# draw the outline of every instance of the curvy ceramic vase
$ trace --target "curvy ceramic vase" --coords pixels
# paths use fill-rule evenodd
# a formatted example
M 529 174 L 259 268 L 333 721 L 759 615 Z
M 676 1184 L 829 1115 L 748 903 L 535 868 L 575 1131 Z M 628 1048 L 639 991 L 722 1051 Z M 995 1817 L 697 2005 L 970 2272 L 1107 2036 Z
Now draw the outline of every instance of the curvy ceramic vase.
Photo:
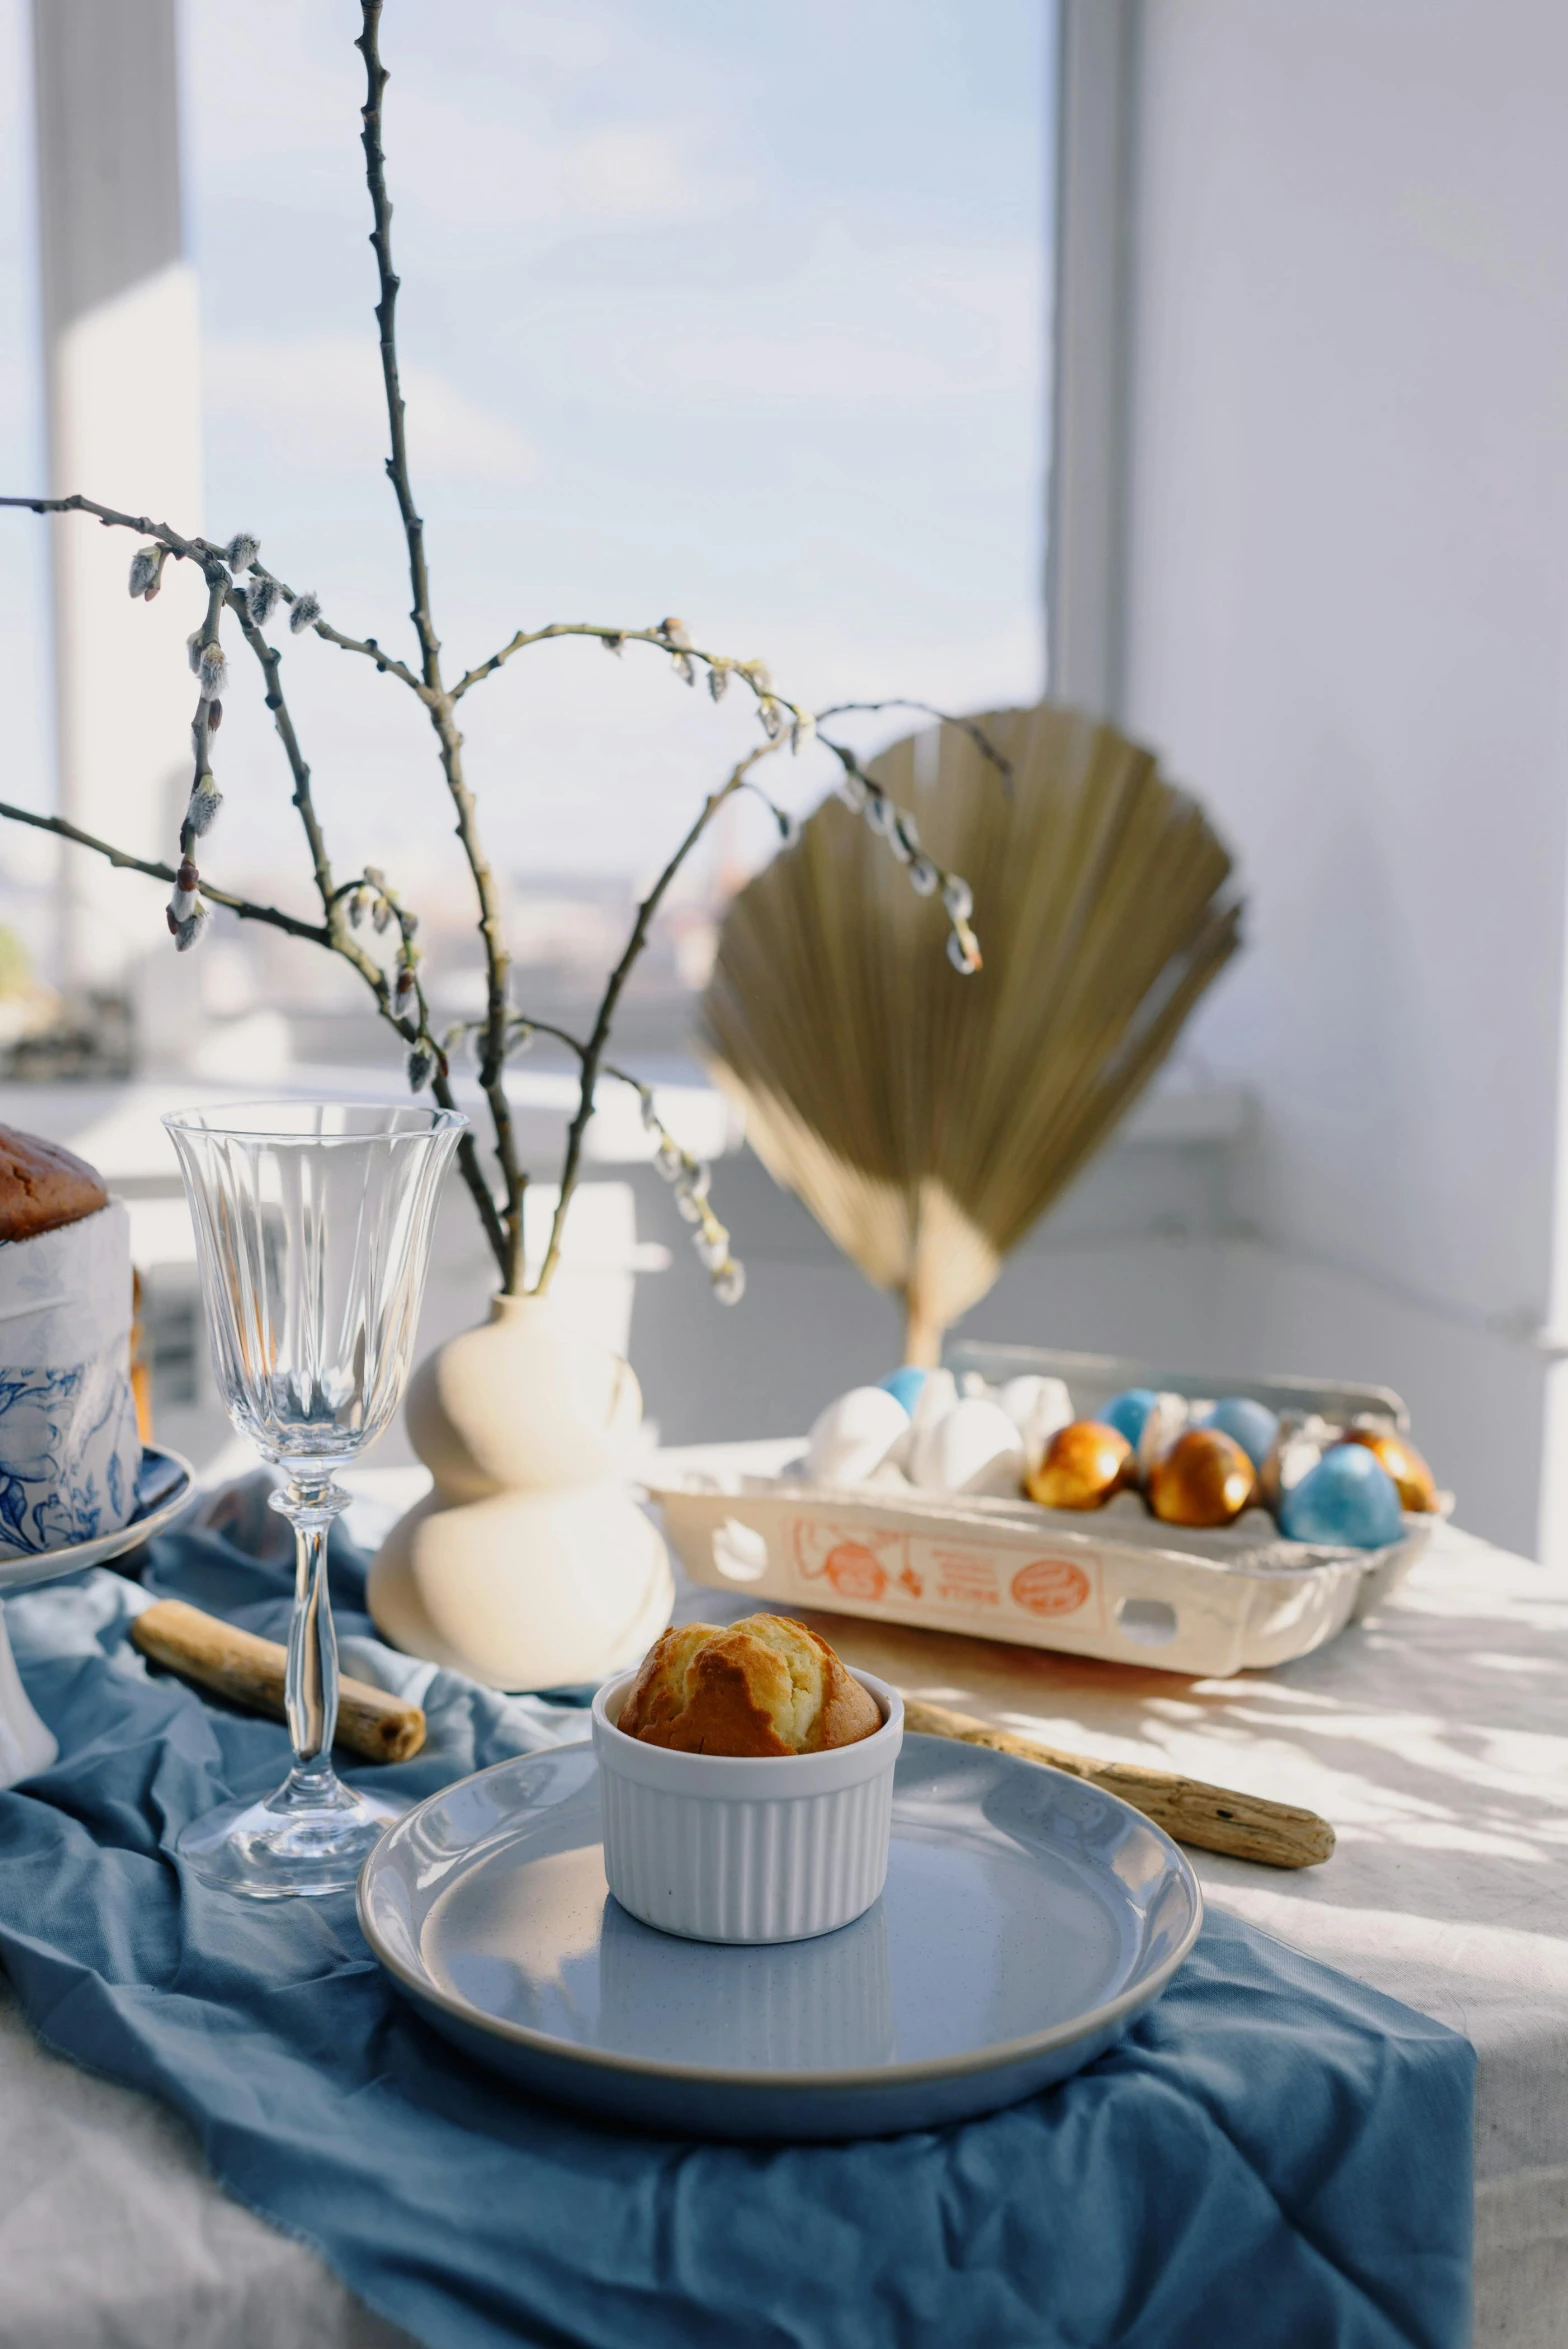
M 412 1443 L 434 1477 L 434 1490 L 393 1528 L 370 1569 L 367 1604 L 382 1635 L 398 1647 L 506 1690 L 537 1690 L 596 1681 L 639 1659 L 669 1619 L 675 1588 L 663 1540 L 621 1485 L 641 1415 L 641 1390 L 628 1364 L 572 1330 L 546 1298 L 497 1296 L 488 1323 L 449 1341 L 419 1367 L 409 1385 L 405 1417 Z

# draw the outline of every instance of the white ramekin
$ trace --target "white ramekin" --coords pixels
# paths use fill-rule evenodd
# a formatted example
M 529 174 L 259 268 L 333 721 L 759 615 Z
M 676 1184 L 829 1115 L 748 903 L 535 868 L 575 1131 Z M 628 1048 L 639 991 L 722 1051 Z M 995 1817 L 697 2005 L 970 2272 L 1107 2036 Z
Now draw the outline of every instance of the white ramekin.
M 606 1877 L 612 1894 L 631 1914 L 653 1927 L 688 1938 L 725 1943 L 772 1943 L 813 1937 L 849 1923 L 869 1909 L 882 1890 L 888 1864 L 893 1776 L 903 1734 L 903 1704 L 896 1690 L 865 1672 L 854 1672 L 883 1715 L 881 1728 L 855 1744 L 808 1755 L 746 1758 L 680 1752 L 635 1740 L 615 1726 L 634 1674 L 606 1683 L 592 1705 L 592 1736 L 600 1768 Z

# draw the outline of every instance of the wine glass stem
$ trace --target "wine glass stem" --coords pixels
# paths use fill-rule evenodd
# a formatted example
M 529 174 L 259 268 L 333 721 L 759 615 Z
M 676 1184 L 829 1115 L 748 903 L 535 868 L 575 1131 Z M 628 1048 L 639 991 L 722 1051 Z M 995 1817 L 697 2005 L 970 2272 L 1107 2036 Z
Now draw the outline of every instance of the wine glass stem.
M 315 1479 L 296 1471 L 286 1489 L 274 1496 L 274 1504 L 290 1519 L 296 1538 L 296 1594 L 288 1648 L 285 1697 L 287 1720 L 295 1758 L 294 1787 L 300 1795 L 333 1785 L 331 1753 L 337 1715 L 339 1682 L 336 1636 L 330 1602 L 327 1567 L 328 1539 L 332 1522 L 350 1498 L 327 1474 Z

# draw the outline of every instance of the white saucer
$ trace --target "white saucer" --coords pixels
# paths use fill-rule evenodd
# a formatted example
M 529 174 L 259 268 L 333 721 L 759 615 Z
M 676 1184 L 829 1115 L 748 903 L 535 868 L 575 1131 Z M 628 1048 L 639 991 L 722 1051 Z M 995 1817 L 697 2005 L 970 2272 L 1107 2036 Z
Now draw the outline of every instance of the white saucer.
M 0 1559 L 0 1595 L 106 1563 L 166 1530 L 189 1504 L 195 1486 L 190 1464 L 177 1453 L 148 1445 L 143 1451 L 137 1478 L 135 1513 L 124 1527 L 95 1539 L 44 1552 Z

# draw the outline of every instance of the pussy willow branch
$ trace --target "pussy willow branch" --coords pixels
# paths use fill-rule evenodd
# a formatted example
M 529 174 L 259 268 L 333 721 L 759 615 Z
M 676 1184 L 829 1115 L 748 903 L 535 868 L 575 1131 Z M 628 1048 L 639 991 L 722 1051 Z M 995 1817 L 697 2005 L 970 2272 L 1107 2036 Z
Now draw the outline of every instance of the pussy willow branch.
M 390 441 L 387 466 L 405 536 L 419 664 L 418 672 L 370 637 L 351 637 L 316 613 L 307 625 L 315 635 L 393 675 L 422 701 L 437 737 L 442 768 L 478 901 L 487 986 L 480 1071 L 505 1190 L 499 1207 L 484 1176 L 471 1132 L 460 1145 L 460 1162 L 508 1293 L 521 1282 L 525 1176 L 518 1164 L 503 1076 L 513 1018 L 507 1003 L 508 963 L 494 877 L 478 836 L 475 800 L 465 778 L 455 704 L 527 645 L 559 637 L 593 637 L 617 652 L 629 640 L 664 652 L 689 684 L 706 667 L 715 700 L 737 675 L 758 703 L 768 740 L 743 759 L 705 805 L 645 900 L 606 987 L 587 1044 L 550 1029 L 579 1056 L 579 1104 L 567 1137 L 560 1194 L 538 1287 L 546 1287 L 559 1259 L 564 1220 L 580 1171 L 583 1142 L 599 1073 L 647 1089 L 603 1057 L 622 993 L 667 891 L 719 806 L 744 784 L 753 766 L 788 739 L 797 750 L 815 728 L 809 712 L 775 692 L 766 668 L 692 646 L 679 622 L 632 630 L 587 623 L 553 623 L 515 637 L 449 689 L 444 680 L 432 610 L 422 522 L 412 491 L 396 341 L 397 278 L 392 257 L 380 105 L 388 77 L 378 52 L 382 0 L 361 0 L 366 91 L 362 133 L 379 287 L 376 309 Z M 298 738 L 282 692 L 278 655 L 241 609 L 221 547 L 76 494 L 60 498 L 10 497 L 0 503 L 42 513 L 84 512 L 110 527 L 128 528 L 203 571 L 209 606 L 195 649 L 216 644 L 223 604 L 230 601 L 264 675 L 267 700 L 290 768 L 324 918 L 319 926 L 202 883 L 207 899 L 336 953 L 366 980 L 383 1020 L 430 1059 L 432 1090 L 444 1106 L 453 1103 L 444 1056 L 429 1034 L 426 998 L 414 972 L 413 926 L 383 883 L 380 898 L 396 911 L 402 933 L 401 971 L 412 983 L 417 1015 L 400 1019 L 385 974 L 352 936 L 346 906 L 371 879 L 335 885 Z M 41 828 L 158 880 L 178 881 L 169 866 L 131 856 L 66 821 L 0 803 L 0 816 Z M 193 727 L 197 784 L 205 776 L 213 711 L 203 697 Z M 301 600 L 293 589 L 254 559 L 249 572 L 272 582 L 291 608 Z M 846 774 L 861 774 L 852 752 L 831 744 Z M 197 838 L 189 812 L 181 831 L 182 860 Z
M 387 464 L 404 529 L 412 594 L 411 618 L 419 641 L 426 704 L 438 739 L 441 763 L 457 818 L 457 831 L 477 894 L 487 987 L 487 1021 L 479 1078 L 491 1116 L 496 1151 L 505 1190 L 502 1292 L 514 1293 L 521 1278 L 525 1176 L 519 1165 L 504 1079 L 509 957 L 505 944 L 495 879 L 477 832 L 475 801 L 465 779 L 453 699 L 443 686 L 439 641 L 432 618 L 422 522 L 411 487 L 395 331 L 398 278 L 393 268 L 390 228 L 393 210 L 387 193 L 380 102 L 389 77 L 379 55 L 381 0 L 362 0 L 362 29 L 357 43 L 367 71 L 362 140 L 374 223 L 372 239 L 381 291 L 376 308 L 391 449 Z
M 118 848 L 61 817 L 44 814 L 0 801 L 0 821 L 11 821 L 45 831 L 102 856 L 112 867 L 134 871 L 159 882 L 172 884 L 177 876 L 174 868 L 163 862 L 144 859 Z M 246 919 L 256 921 L 318 946 L 327 947 L 331 942 L 326 928 L 303 920 L 278 908 L 250 900 L 209 884 L 204 876 L 202 884 L 203 895 Z
M 595 639 L 617 650 L 627 642 L 648 644 L 686 667 L 687 676 L 694 682 L 693 664 L 702 664 L 718 681 L 721 694 L 731 675 L 739 676 L 761 705 L 773 704 L 797 721 L 810 721 L 808 712 L 775 691 L 764 663 L 745 662 L 693 645 L 666 628 L 632 629 L 582 622 L 551 622 L 531 631 L 519 630 L 505 646 L 462 677 L 451 691 L 454 702 L 503 666 L 516 653 L 538 643 L 573 637 Z
M 418 988 L 418 1018 L 411 1026 L 398 1018 L 384 971 L 358 941 L 347 918 L 346 902 L 363 883 L 336 885 L 313 795 L 310 768 L 305 760 L 281 684 L 281 650 L 271 645 L 242 609 L 237 608 L 241 628 L 265 678 L 265 697 L 294 780 L 293 800 L 304 828 L 324 917 L 322 943 L 352 966 L 372 991 L 380 1017 L 405 1041 L 416 1042 L 429 1034 L 423 987 Z M 458 1144 L 459 1169 L 472 1197 L 503 1278 L 507 1261 L 507 1236 L 479 1162 L 471 1127 L 464 1132 Z M 441 1053 L 432 1045 L 432 1091 L 442 1107 L 456 1106 Z
M 382 673 L 391 673 L 423 700 L 427 696 L 420 679 L 405 663 L 389 652 L 374 637 L 356 638 L 345 634 L 323 618 L 319 617 L 310 624 L 310 632 L 336 647 L 370 659 Z M 300 600 L 297 592 L 259 561 L 254 561 L 250 567 L 251 574 L 268 581 L 276 587 L 282 600 L 291 607 Z
M 509 1049 L 516 1051 L 529 1036 L 542 1035 L 561 1043 L 582 1063 L 590 1047 L 573 1034 L 556 1024 L 536 1018 L 526 1012 L 517 1012 L 512 1015 L 511 1027 L 519 1032 Z M 652 1097 L 654 1088 L 633 1073 L 607 1060 L 600 1060 L 599 1073 L 634 1090 L 646 1100 Z
M 565 1216 L 577 1178 L 585 1132 L 592 1113 L 595 1083 L 622 991 L 645 944 L 652 921 L 686 859 L 697 844 L 719 807 L 743 786 L 753 767 L 781 746 L 776 742 L 758 745 L 734 767 L 723 785 L 709 795 L 693 824 L 640 904 L 627 945 L 607 984 L 588 1043 L 582 1050 L 580 1098 L 567 1138 L 559 1197 L 536 1288 L 541 1293 L 547 1289 L 559 1260 Z
M 120 527 L 162 546 L 177 559 L 192 561 L 202 568 L 224 559 L 224 550 L 200 537 L 187 538 L 164 523 L 115 509 L 84 495 L 76 494 L 60 497 L 0 496 L 0 508 L 16 508 L 42 515 L 81 512 L 97 518 L 104 527 Z M 349 636 L 321 618 L 312 623 L 312 632 L 337 647 L 372 660 L 381 671 L 392 673 L 423 699 L 425 691 L 418 676 L 374 639 Z M 258 561 L 249 566 L 254 575 L 270 580 L 290 607 L 299 600 L 297 592 Z
M 818 725 L 840 715 L 861 713 L 874 714 L 889 710 L 907 710 L 926 715 L 965 734 L 997 770 L 1010 794 L 1013 777 L 1012 762 L 994 745 L 978 722 L 943 710 L 924 701 L 901 697 L 889 697 L 880 700 L 852 701 L 830 706 L 816 713 Z
M 441 1106 L 456 1106 L 444 1057 L 429 1032 L 426 999 L 416 980 L 418 1017 L 413 1023 L 397 1018 L 385 974 L 354 938 L 343 908 L 363 882 L 335 883 L 313 797 L 310 774 L 281 686 L 280 653 L 251 625 L 241 598 L 230 604 L 265 679 L 265 698 L 287 759 L 325 921 L 319 926 L 204 883 L 208 900 L 340 955 L 366 981 L 381 1017 L 403 1041 L 426 1044 L 434 1064 L 430 1088 Z M 755 748 L 710 797 L 639 910 L 629 940 L 607 984 L 588 1043 L 549 1028 L 580 1060 L 579 1104 L 567 1138 L 561 1188 L 538 1288 L 546 1288 L 558 1264 L 565 1216 L 580 1175 L 584 1140 L 600 1072 L 637 1086 L 640 1081 L 604 1060 L 604 1050 L 624 989 L 664 897 L 720 805 L 746 784 L 752 768 L 792 737 L 787 730 Z M 42 513 L 84 512 L 108 527 L 126 528 L 200 567 L 208 586 L 208 612 L 200 637 L 210 640 L 227 593 L 221 548 L 78 494 L 60 498 L 0 497 L 0 504 Z M 559 623 L 519 636 L 489 663 L 464 677 L 462 691 L 525 645 L 567 635 L 647 643 L 669 656 L 741 675 L 757 699 L 800 721 L 807 714 L 771 689 L 765 671 L 689 645 L 662 630 L 620 630 L 588 623 Z M 514 1290 L 521 1278 L 524 1177 L 512 1166 L 504 1213 L 497 1208 L 470 1131 L 459 1144 L 459 1164 L 505 1287 Z M 461 746 L 450 712 L 458 694 L 441 688 L 437 645 L 434 685 L 424 682 L 372 638 L 353 639 L 318 617 L 310 626 L 325 641 L 369 659 L 410 686 Z M 0 818 L 23 822 L 101 854 L 112 864 L 169 883 L 177 879 L 169 865 L 136 857 L 61 819 L 0 803 Z M 485 1086 L 504 1175 L 513 1142 L 503 1074 L 511 1019 L 503 992 L 499 1055 L 495 1043 L 493 973 L 482 1048 L 494 1075 Z M 864 777 L 857 757 L 847 746 L 821 738 L 846 773 Z M 195 728 L 198 778 L 205 768 L 208 706 L 202 704 Z M 466 800 L 468 839 L 484 864 L 458 757 L 456 775 Z M 291 606 L 297 592 L 257 561 L 250 572 L 271 580 Z M 976 729 L 970 729 L 999 767 L 1006 765 Z M 182 854 L 193 844 L 182 827 Z M 891 705 L 836 705 L 843 710 Z
M 220 560 L 206 559 L 203 566 L 209 590 L 206 616 L 197 637 L 198 649 L 219 646 L 219 625 L 227 597 L 229 573 Z M 215 703 L 200 689 L 192 730 L 193 767 L 193 793 L 210 774 L 210 747 Z M 189 811 L 180 824 L 179 843 L 182 863 L 192 856 L 199 836 Z
M 673 638 L 662 630 L 626 628 L 605 623 L 551 622 L 531 631 L 521 631 L 484 662 L 467 672 L 450 690 L 430 685 L 374 637 L 353 637 L 319 616 L 305 630 L 335 647 L 367 659 L 410 689 L 428 709 L 445 699 L 454 704 L 474 686 L 503 666 L 516 652 L 538 643 L 575 637 L 592 639 L 613 647 L 626 643 L 647 643 L 673 661 L 698 664 L 724 678 L 737 675 L 760 703 L 772 702 L 792 719 L 811 721 L 809 712 L 772 687 L 763 663 L 745 661 Z M 43 515 L 79 511 L 96 517 L 105 527 L 123 528 L 160 545 L 177 558 L 194 561 L 200 568 L 223 559 L 223 549 L 199 537 L 186 538 L 164 523 L 116 509 L 80 494 L 62 497 L 0 496 L 0 508 L 17 508 Z M 299 601 L 299 592 L 259 560 L 250 564 L 251 575 L 270 581 L 290 608 Z M 928 705 L 889 702 L 839 705 L 840 709 L 875 709 L 902 705 L 926 710 Z
M 202 883 L 205 896 L 246 918 L 264 921 L 337 954 L 359 972 L 374 997 L 378 1014 L 403 1040 L 427 1042 L 435 1064 L 430 1090 L 443 1106 L 455 1106 L 444 1058 L 429 1032 L 423 990 L 414 1029 L 396 1017 L 384 972 L 353 938 L 342 908 L 361 882 L 335 884 L 306 763 L 280 681 L 281 655 L 250 622 L 240 597 L 230 604 L 265 680 L 265 698 L 289 766 L 325 922 L 315 926 Z M 604 1047 L 626 983 L 646 944 L 651 923 L 669 887 L 718 806 L 742 785 L 752 766 L 791 738 L 785 732 L 758 746 L 709 800 L 642 907 L 624 952 L 610 977 L 588 1045 L 558 1032 L 579 1059 L 582 1079 L 578 1110 L 568 1137 L 560 1196 L 540 1286 L 547 1285 L 558 1262 L 565 1215 L 580 1175 L 583 1138 L 592 1113 L 595 1079 L 602 1072 L 636 1087 L 638 1079 L 604 1061 Z M 0 502 L 42 513 L 82 511 L 106 526 L 128 529 L 201 568 L 209 586 L 208 614 L 200 636 L 210 638 L 226 595 L 223 549 L 79 494 L 56 499 L 10 498 Z M 523 1176 L 508 1186 L 506 1215 L 499 1212 L 483 1173 L 474 1136 L 468 1132 L 459 1145 L 459 1164 L 506 1288 L 521 1279 Z M 560 623 L 520 640 L 527 643 L 568 635 L 647 643 L 669 656 L 740 674 L 756 696 L 799 722 L 807 713 L 768 689 L 765 671 L 679 642 L 660 630 L 621 630 L 590 624 Z M 411 687 L 437 718 L 450 722 L 451 701 L 438 680 L 427 685 L 371 638 L 355 639 L 319 618 L 310 627 L 327 642 L 373 660 Z M 170 882 L 177 878 L 170 867 L 131 856 L 65 822 L 0 805 L 0 812 L 94 850 L 118 865 Z M 510 1114 L 503 1090 L 509 1013 L 503 993 L 500 1056 L 485 1094 L 498 1132 L 510 1147 Z M 257 560 L 250 574 L 271 580 L 289 605 L 298 594 Z M 198 714 L 197 772 L 205 770 L 204 705 Z M 488 1012 L 484 1031 L 486 1060 L 495 1050 Z M 469 794 L 470 838 L 478 849 Z M 182 854 L 192 845 L 182 829 Z

